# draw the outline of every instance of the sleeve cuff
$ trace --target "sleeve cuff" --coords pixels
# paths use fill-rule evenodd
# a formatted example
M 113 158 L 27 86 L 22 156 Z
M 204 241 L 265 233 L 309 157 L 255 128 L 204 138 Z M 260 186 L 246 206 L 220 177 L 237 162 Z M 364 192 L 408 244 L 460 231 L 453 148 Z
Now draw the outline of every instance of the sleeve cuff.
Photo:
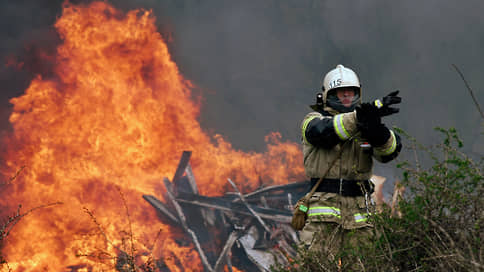
M 391 154 L 396 151 L 397 143 L 396 138 L 394 133 L 391 129 L 390 131 L 390 137 L 385 144 L 379 147 L 374 147 L 374 151 L 376 154 L 377 155 L 382 156 L 386 156 Z
M 346 140 L 348 139 L 355 134 L 357 130 L 356 121 L 356 112 L 352 112 L 339 114 L 334 116 L 333 121 L 334 128 L 336 133 L 341 140 Z

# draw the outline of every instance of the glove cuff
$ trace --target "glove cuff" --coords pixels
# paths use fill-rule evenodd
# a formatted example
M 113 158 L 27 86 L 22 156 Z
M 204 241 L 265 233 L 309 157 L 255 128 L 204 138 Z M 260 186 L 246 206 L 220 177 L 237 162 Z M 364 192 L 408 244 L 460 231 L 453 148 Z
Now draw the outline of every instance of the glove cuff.
M 383 145 L 387 143 L 387 142 L 391 136 L 390 130 L 383 124 L 381 123 L 376 126 L 372 128 L 369 129 L 372 131 L 368 131 L 368 140 L 372 146 L 377 147 L 383 146 Z
M 390 130 L 391 137 L 388 139 L 386 143 L 381 146 L 375 147 L 374 149 L 374 153 L 375 155 L 380 156 L 381 161 L 384 162 L 392 159 L 396 156 L 395 151 L 397 155 L 401 149 L 401 143 L 398 135 L 397 135 L 392 131 Z
M 377 108 L 379 109 L 384 106 L 383 102 L 379 99 L 377 99 L 373 101 L 373 105 Z

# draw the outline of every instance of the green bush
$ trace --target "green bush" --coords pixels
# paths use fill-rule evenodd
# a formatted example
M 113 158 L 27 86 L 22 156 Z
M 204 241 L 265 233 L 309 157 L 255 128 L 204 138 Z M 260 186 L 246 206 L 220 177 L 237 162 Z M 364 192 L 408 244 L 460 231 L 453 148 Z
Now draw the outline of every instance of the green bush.
M 397 165 L 403 172 L 401 186 L 405 186 L 405 196 L 398 200 L 398 213 L 392 212 L 391 208 L 386 206 L 372 216 L 375 234 L 373 243 L 356 248 L 343 247 L 336 258 L 328 258 L 328 252 L 310 252 L 299 248 L 299 254 L 289 267 L 280 265 L 274 267 L 273 271 L 394 271 L 484 271 L 484 254 L 482 249 L 484 212 L 483 183 L 484 157 L 479 158 L 477 162 L 462 152 L 463 143 L 459 138 L 455 129 L 436 129 L 443 134 L 443 143 L 430 147 L 419 145 L 416 140 L 401 131 L 410 141 L 410 146 L 416 147 L 416 151 L 423 153 L 430 162 L 430 167 L 422 168 L 416 155 L 415 163 L 404 162 Z M 336 260 L 340 258 L 344 261 L 339 266 Z M 352 261 L 345 263 L 344 259 Z

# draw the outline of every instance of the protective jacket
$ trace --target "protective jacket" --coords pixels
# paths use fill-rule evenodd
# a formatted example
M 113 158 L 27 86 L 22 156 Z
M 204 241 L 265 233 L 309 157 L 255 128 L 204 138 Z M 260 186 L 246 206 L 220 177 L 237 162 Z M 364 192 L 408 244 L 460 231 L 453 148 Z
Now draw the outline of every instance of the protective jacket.
M 340 224 L 345 229 L 356 229 L 371 226 L 367 219 L 370 212 L 368 193 L 372 191 L 367 186 L 372 174 L 373 158 L 381 162 L 388 162 L 395 158 L 401 150 L 401 144 L 399 136 L 389 129 L 388 138 L 382 146 L 370 146 L 365 139 L 360 138 L 357 126 L 356 112 L 340 113 L 326 106 L 323 110 L 315 111 L 306 115 L 301 124 L 302 134 L 302 145 L 305 169 L 306 175 L 312 179 L 312 184 L 325 173 L 333 160 L 339 155 L 334 164 L 329 171 L 321 185 L 322 189 L 317 191 L 309 201 L 308 219 L 304 228 L 301 233 L 301 240 L 310 246 L 317 223 L 330 222 Z M 353 189 L 355 184 L 361 185 L 362 190 L 360 194 L 345 194 L 337 190 L 326 190 L 330 188 L 342 188 L 342 185 L 350 185 Z
M 335 157 L 345 141 L 351 141 L 344 146 L 341 157 L 329 171 L 326 178 L 338 179 L 341 178 L 351 180 L 369 180 L 372 174 L 372 157 L 381 162 L 388 162 L 397 156 L 401 148 L 400 138 L 390 129 L 390 136 L 386 142 L 381 146 L 370 147 L 366 145 L 367 141 L 356 135 L 358 131 L 357 127 L 356 112 L 343 113 L 332 116 L 329 112 L 323 112 L 310 112 L 304 119 L 302 123 L 302 143 L 306 175 L 313 178 L 321 177 Z

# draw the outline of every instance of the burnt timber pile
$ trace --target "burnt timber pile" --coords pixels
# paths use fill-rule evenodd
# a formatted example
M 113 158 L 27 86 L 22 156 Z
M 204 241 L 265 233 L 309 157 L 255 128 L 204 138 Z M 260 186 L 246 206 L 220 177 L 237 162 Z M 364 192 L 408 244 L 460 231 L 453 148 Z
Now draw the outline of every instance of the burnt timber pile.
M 178 242 L 185 245 L 190 240 L 198 252 L 205 271 L 223 271 L 225 266 L 232 272 L 232 264 L 242 271 L 270 271 L 270 266 L 276 263 L 288 264 L 288 259 L 297 255 L 294 247 L 299 241 L 297 233 L 290 226 L 293 204 L 310 189 L 307 182 L 299 182 L 282 185 L 264 187 L 250 193 L 242 194 L 235 183 L 228 178 L 227 182 L 234 191 L 215 197 L 208 197 L 199 194 L 197 184 L 189 162 L 191 151 L 184 151 L 172 181 L 165 177 L 163 181 L 166 189 L 165 203 L 150 194 L 142 197 L 155 208 L 162 222 L 182 230 L 186 239 Z M 163 271 L 171 271 L 162 263 L 157 265 Z

